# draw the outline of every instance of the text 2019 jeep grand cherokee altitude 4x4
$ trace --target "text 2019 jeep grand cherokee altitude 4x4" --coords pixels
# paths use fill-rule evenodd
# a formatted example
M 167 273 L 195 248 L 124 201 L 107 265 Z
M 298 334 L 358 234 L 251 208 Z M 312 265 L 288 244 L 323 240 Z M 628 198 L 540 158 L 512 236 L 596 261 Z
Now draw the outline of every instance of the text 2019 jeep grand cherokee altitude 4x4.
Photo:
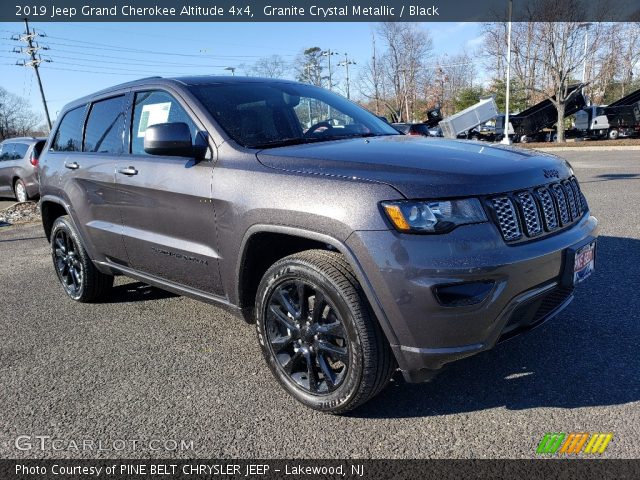
M 42 219 L 51 244 L 54 267 L 65 291 L 73 300 L 89 302 L 106 293 L 118 273 L 171 291 L 228 306 L 256 321 L 259 341 L 272 374 L 291 395 L 312 408 L 335 413 L 351 410 L 380 392 L 398 366 L 408 381 L 425 381 L 446 363 L 489 349 L 500 340 L 542 323 L 570 303 L 574 286 L 593 270 L 597 221 L 591 215 L 569 163 L 553 156 L 474 143 L 402 136 L 382 120 L 345 99 L 320 88 L 293 82 L 245 78 L 198 77 L 173 79 L 151 78 L 117 86 L 71 103 L 62 112 L 41 160 Z

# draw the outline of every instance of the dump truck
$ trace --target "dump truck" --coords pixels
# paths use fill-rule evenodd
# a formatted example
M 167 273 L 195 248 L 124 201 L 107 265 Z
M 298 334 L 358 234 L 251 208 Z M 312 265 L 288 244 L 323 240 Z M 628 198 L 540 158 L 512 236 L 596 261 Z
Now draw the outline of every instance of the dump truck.
M 603 138 L 616 139 L 619 137 L 631 137 L 640 135 L 640 89 L 639 89 L 609 105 L 594 105 L 587 107 L 576 113 L 576 128 L 580 131 L 582 136 L 594 139 L 605 139 Z
M 488 97 L 481 97 L 479 102 L 463 110 L 440 121 L 439 125 L 442 131 L 444 137 L 454 139 L 463 133 L 471 131 L 476 127 L 496 117 L 498 112 L 495 100 L 493 95 Z
M 556 108 L 551 99 L 545 99 L 537 104 L 517 114 L 510 115 L 509 136 L 513 135 L 513 141 L 525 143 L 531 141 L 545 141 L 549 136 L 552 140 L 555 136 L 553 131 L 544 131 L 551 128 L 557 122 L 558 116 Z M 582 88 L 585 84 L 576 84 L 568 87 L 569 95 L 565 107 L 565 112 L 564 117 L 574 114 L 586 106 L 586 100 L 582 92 Z M 496 137 L 504 137 L 504 115 L 500 115 L 496 121 Z

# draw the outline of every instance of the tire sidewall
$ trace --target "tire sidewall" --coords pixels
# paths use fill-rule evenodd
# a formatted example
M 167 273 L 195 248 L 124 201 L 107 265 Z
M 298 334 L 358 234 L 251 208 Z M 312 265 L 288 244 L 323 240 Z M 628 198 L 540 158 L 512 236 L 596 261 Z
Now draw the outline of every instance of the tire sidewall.
M 14 193 L 17 201 L 21 202 L 25 202 L 28 201 L 28 194 L 26 189 L 26 185 L 24 183 L 22 179 L 17 179 L 14 185 Z M 24 194 L 24 199 L 20 199 L 18 191 L 20 187 L 23 190 Z
M 72 300 L 79 301 L 82 297 L 86 289 L 87 271 L 87 263 L 88 259 L 82 243 L 73 226 L 67 217 L 63 216 L 58 218 L 54 223 L 52 227 L 50 239 L 51 250 L 51 254 L 54 265 L 54 269 L 64 291 Z M 54 240 L 57 232 L 61 231 L 62 229 L 70 236 L 74 243 L 81 266 L 82 270 L 82 279 L 81 287 L 75 295 L 73 294 L 65 287 L 64 282 L 56 265 Z
M 281 385 L 295 398 L 302 403 L 316 410 L 329 411 L 336 411 L 348 405 L 357 396 L 362 378 L 364 362 L 361 342 L 356 323 L 354 319 L 354 313 L 336 286 L 320 272 L 309 266 L 298 261 L 291 259 L 290 261 L 276 264 L 266 273 L 259 287 L 256 299 L 256 326 L 258 338 L 265 360 L 273 374 Z M 335 391 L 324 395 L 315 395 L 303 390 L 283 371 L 274 355 L 268 342 L 265 327 L 265 317 L 268 301 L 272 294 L 281 284 L 294 279 L 301 279 L 315 287 L 321 289 L 332 305 L 339 313 L 349 341 L 349 366 L 347 374 L 342 383 Z

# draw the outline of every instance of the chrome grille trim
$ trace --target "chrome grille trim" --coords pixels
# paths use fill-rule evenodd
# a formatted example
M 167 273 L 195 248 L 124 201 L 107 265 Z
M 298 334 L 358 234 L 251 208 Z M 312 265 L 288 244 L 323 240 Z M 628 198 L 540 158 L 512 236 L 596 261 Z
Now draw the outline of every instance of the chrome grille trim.
M 577 204 L 577 200 L 574 192 L 570 182 L 567 181 L 562 182 L 562 186 L 565 191 L 567 197 L 572 220 L 576 220 L 579 216 L 579 210 Z
M 575 177 L 569 179 L 530 189 L 502 194 L 488 199 L 488 206 L 492 211 L 495 222 L 504 239 L 508 244 L 544 236 L 574 223 L 588 211 L 586 200 Z
M 530 192 L 526 191 L 517 193 L 516 196 L 522 209 L 521 213 L 523 218 L 523 223 L 527 236 L 532 237 L 538 235 L 543 232 L 537 204 L 533 196 Z
M 510 198 L 506 196 L 492 198 L 491 202 L 495 211 L 503 238 L 508 242 L 519 239 L 522 235 L 519 224 L 515 207 Z
M 554 194 L 560 217 L 561 225 L 568 225 L 571 221 L 569 210 L 564 190 L 560 184 L 553 184 L 551 188 Z
M 544 218 L 547 231 L 555 230 L 558 226 L 558 221 L 552 196 L 547 187 L 543 187 L 536 190 L 541 202 L 543 218 Z

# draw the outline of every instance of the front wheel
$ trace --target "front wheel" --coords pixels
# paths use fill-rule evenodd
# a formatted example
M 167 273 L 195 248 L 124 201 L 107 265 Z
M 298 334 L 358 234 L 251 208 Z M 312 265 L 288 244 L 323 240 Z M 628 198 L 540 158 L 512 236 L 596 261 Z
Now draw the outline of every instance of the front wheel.
M 364 403 L 381 391 L 388 382 L 395 369 L 395 361 L 385 337 L 370 310 L 359 285 L 349 265 L 341 254 L 321 250 L 311 250 L 286 257 L 274 264 L 263 276 L 256 299 L 256 323 L 259 341 L 266 361 L 275 377 L 288 393 L 305 405 L 314 409 L 335 414 L 347 412 Z
M 61 216 L 53 223 L 50 240 L 54 267 L 59 280 L 66 294 L 75 301 L 86 303 L 96 301 L 105 295 L 112 288 L 114 276 L 104 274 L 97 269 L 89 257 L 75 229 L 68 216 Z

